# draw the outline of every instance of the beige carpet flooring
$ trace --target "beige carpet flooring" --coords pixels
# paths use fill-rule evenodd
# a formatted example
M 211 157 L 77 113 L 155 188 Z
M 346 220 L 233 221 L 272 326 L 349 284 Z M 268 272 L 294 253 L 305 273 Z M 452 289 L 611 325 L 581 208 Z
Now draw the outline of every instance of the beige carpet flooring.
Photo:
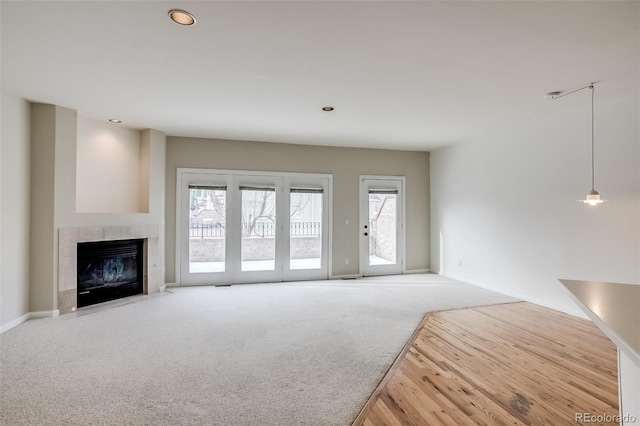
M 0 335 L 0 425 L 348 425 L 353 421 L 426 312 L 514 301 L 513 299 L 435 275 L 425 274 L 350 280 L 207 287 L 171 288 L 161 295 L 140 297 L 81 310 L 80 314 L 29 321 Z

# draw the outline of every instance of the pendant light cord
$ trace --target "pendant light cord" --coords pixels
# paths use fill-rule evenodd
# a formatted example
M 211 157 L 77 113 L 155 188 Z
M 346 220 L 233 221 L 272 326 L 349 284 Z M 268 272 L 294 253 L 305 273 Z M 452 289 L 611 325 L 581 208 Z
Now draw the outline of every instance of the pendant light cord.
M 592 178 L 592 190 L 595 190 L 595 159 L 594 161 L 595 156 L 594 131 L 594 86 L 593 84 L 588 87 L 591 89 L 591 140 L 592 148 L 591 152 Z
M 592 82 L 588 85 L 583 86 L 568 92 L 556 91 L 550 92 L 545 95 L 549 99 L 557 99 L 583 90 L 587 88 L 591 90 L 591 177 L 592 189 L 584 200 L 578 200 L 591 205 L 597 205 L 606 201 L 601 199 L 599 194 L 595 189 L 595 147 L 594 114 L 594 89 L 595 83 Z
M 551 99 L 557 99 L 577 92 L 589 88 L 591 91 L 591 161 L 592 183 L 592 191 L 595 191 L 595 153 L 594 130 L 594 83 L 591 84 L 577 88 L 577 89 L 567 92 L 551 92 L 547 94 L 547 97 Z

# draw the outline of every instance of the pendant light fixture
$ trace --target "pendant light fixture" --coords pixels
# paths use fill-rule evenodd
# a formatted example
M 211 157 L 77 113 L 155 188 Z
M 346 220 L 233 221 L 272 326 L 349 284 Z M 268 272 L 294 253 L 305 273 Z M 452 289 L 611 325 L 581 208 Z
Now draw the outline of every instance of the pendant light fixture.
M 600 194 L 595 189 L 595 154 L 594 131 L 594 85 L 592 82 L 591 84 L 569 92 L 565 93 L 559 91 L 551 92 L 546 95 L 549 99 L 555 99 L 572 94 L 581 90 L 588 88 L 591 90 L 591 183 L 592 189 L 583 200 L 577 200 L 581 202 L 593 206 L 600 204 L 607 200 L 601 199 Z

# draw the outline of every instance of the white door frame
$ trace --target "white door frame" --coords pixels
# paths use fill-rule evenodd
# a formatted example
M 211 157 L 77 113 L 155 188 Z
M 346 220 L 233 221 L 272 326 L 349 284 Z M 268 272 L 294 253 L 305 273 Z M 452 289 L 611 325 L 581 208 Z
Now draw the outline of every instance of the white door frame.
M 191 168 L 177 168 L 176 175 L 175 273 L 176 285 L 206 285 L 274 281 L 283 281 L 318 279 L 328 279 L 332 274 L 332 199 L 333 175 L 329 174 L 251 171 Z M 237 209 L 240 204 L 239 195 L 239 182 L 249 183 L 260 183 L 261 179 L 276 181 L 280 179 L 280 186 L 277 192 L 277 211 L 280 216 L 276 219 L 280 233 L 276 232 L 280 239 L 276 246 L 276 266 L 279 270 L 279 276 L 273 277 L 247 271 L 237 274 L 240 267 L 240 220 L 235 220 L 232 209 Z M 188 272 L 188 264 L 189 234 L 183 230 L 184 224 L 188 222 L 188 207 L 189 184 L 204 184 L 223 181 L 227 184 L 227 231 L 226 259 L 234 259 L 228 256 L 238 256 L 231 262 L 232 268 L 228 263 L 224 273 L 204 273 L 196 277 Z M 289 270 L 289 232 L 284 232 L 284 225 L 289 226 L 289 188 L 299 185 L 309 185 L 323 188 L 322 260 L 320 269 Z M 252 176 L 260 179 L 248 178 Z
M 235 228 L 234 217 L 231 213 L 235 200 L 234 181 L 232 176 L 218 173 L 209 173 L 194 169 L 178 169 L 176 200 L 176 277 L 176 286 L 183 282 L 188 285 L 196 285 L 225 284 L 233 282 L 233 270 L 227 261 L 235 251 L 235 239 L 231 238 L 232 233 Z M 203 186 L 216 185 L 226 185 L 225 244 L 225 271 L 208 273 L 190 273 L 188 268 L 189 260 L 189 232 L 183 232 L 182 225 L 189 222 L 189 208 L 182 208 L 189 205 L 189 185 L 199 185 Z
M 401 274 L 406 272 L 405 257 L 405 246 L 406 200 L 406 176 L 359 175 L 359 203 L 360 207 L 359 234 L 360 238 L 359 251 L 359 275 L 364 276 Z M 369 196 L 369 188 L 376 187 L 382 189 L 388 188 L 398 190 L 398 202 L 396 203 L 397 213 L 396 220 L 397 237 L 396 244 L 396 263 L 391 265 L 370 265 L 369 262 Z
M 263 175 L 257 174 L 250 174 L 235 175 L 234 183 L 235 203 L 232 209 L 234 215 L 237 219 L 237 213 L 242 213 L 242 192 L 241 187 L 267 188 L 272 186 L 275 197 L 275 217 L 274 242 L 275 246 L 274 257 L 274 268 L 269 270 L 249 271 L 243 271 L 241 255 L 242 251 L 242 220 L 234 220 L 233 239 L 237 242 L 234 246 L 234 251 L 230 259 L 233 266 L 233 283 L 273 282 L 282 281 L 283 275 L 283 267 L 284 219 L 286 206 L 283 191 L 283 177 L 275 175 Z
M 322 245 L 321 250 L 321 265 L 319 269 L 290 269 L 290 245 L 291 237 L 284 238 L 283 248 L 285 252 L 283 257 L 284 261 L 283 276 L 283 281 L 312 280 L 328 279 L 331 275 L 331 239 L 332 217 L 331 212 L 332 204 L 331 200 L 332 180 L 332 175 L 315 175 L 291 174 L 284 177 L 284 196 L 290 198 L 291 188 L 310 188 L 322 190 L 322 205 L 321 238 Z M 290 229 L 290 215 L 286 214 L 283 220 L 283 225 L 286 229 Z M 286 200 L 288 206 L 290 200 Z

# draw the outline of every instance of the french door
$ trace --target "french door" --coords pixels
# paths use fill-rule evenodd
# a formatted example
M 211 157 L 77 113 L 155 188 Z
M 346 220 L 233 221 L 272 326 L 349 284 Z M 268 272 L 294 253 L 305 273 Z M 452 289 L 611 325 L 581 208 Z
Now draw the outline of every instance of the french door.
M 401 274 L 404 269 L 404 189 L 405 181 L 404 177 L 360 176 L 360 274 L 366 276 L 396 274 Z
M 247 283 L 315 279 L 327 279 L 328 267 L 331 176 L 327 175 L 179 169 L 177 186 L 176 277 L 180 285 Z

